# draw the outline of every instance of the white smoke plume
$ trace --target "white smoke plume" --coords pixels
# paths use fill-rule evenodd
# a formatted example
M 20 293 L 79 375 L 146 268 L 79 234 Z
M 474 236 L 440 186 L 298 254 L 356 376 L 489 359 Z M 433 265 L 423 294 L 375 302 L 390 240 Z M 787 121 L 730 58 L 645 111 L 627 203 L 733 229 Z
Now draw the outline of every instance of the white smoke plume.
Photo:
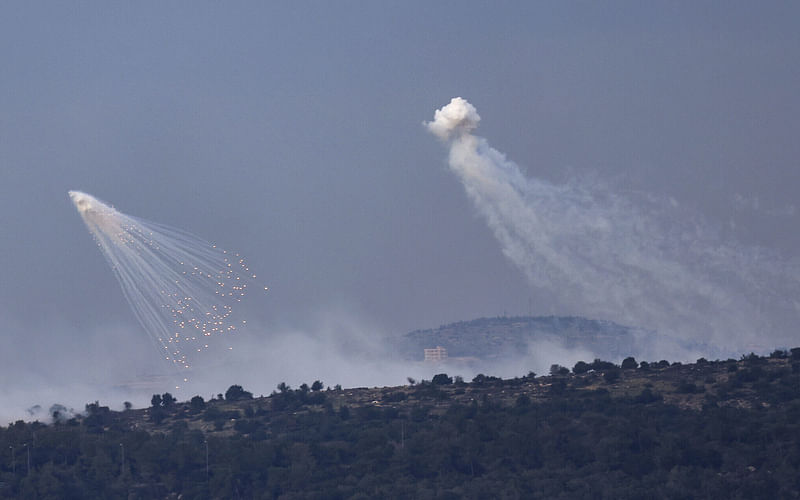
M 435 110 L 434 121 L 426 123 L 430 131 L 442 140 L 446 140 L 450 138 L 452 134 L 464 133 L 468 133 L 477 128 L 480 118 L 475 107 L 461 97 L 456 97 L 452 99 L 450 104 L 439 110 Z
M 800 319 L 800 265 L 764 248 L 754 248 L 723 240 L 709 224 L 674 201 L 646 194 L 620 194 L 601 184 L 583 181 L 555 184 L 533 177 L 527 177 L 518 166 L 473 133 L 480 119 L 474 105 L 459 97 L 435 112 L 434 121 L 425 123 L 429 131 L 449 144 L 449 167 L 461 181 L 470 199 L 491 228 L 507 257 L 524 272 L 532 285 L 549 293 L 565 312 L 610 320 L 707 345 L 709 354 L 755 351 L 798 344 L 795 335 Z

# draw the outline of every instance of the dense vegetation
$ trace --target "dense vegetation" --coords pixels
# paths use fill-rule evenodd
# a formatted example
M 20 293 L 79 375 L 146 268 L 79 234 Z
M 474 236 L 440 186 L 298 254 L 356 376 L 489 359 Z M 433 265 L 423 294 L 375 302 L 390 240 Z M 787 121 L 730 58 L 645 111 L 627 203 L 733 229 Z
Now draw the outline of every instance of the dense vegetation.
M 0 498 L 285 498 L 793 498 L 800 495 L 800 348 L 788 352 L 777 351 L 767 358 L 751 355 L 736 361 L 699 361 L 693 364 L 639 363 L 629 357 L 620 366 L 599 360 L 578 363 L 571 369 L 554 365 L 549 376 L 527 376 L 506 380 L 480 374 L 470 382 L 443 374 L 417 384 L 389 389 L 324 389 L 320 381 L 293 389 L 282 383 L 270 397 L 257 399 L 238 385 L 229 388 L 224 397 L 205 402 L 200 396 L 181 404 L 168 394 L 153 396 L 152 408 L 114 412 L 96 402 L 88 405 L 84 415 L 67 419 L 56 406 L 55 424 L 16 422 L 0 430 Z

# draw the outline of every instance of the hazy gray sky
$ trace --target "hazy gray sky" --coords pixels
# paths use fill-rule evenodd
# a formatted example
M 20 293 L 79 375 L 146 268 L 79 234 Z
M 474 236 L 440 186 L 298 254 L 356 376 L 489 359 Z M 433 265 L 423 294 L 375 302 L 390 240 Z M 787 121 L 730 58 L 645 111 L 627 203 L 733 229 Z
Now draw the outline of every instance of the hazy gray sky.
M 792 258 L 800 254 L 797 217 L 800 159 L 800 5 L 795 2 L 725 2 L 292 2 L 270 6 L 262 2 L 4 3 L 0 8 L 0 245 L 6 263 L 0 286 L 0 340 L 17 348 L 15 358 L 38 360 L 60 354 L 49 347 L 92 342 L 90 332 L 103 325 L 137 325 L 115 280 L 67 197 L 67 189 L 84 190 L 133 215 L 178 227 L 243 253 L 272 289 L 263 315 L 267 324 L 294 327 L 325 310 L 346 310 L 390 334 L 487 315 L 528 313 L 530 297 L 534 313 L 581 312 L 555 310 L 546 291 L 534 289 L 509 260 L 445 163 L 447 151 L 421 124 L 452 97 L 461 95 L 477 107 L 482 118 L 479 134 L 533 176 L 555 183 L 588 175 L 619 190 L 670 196 L 742 244 L 764 246 Z

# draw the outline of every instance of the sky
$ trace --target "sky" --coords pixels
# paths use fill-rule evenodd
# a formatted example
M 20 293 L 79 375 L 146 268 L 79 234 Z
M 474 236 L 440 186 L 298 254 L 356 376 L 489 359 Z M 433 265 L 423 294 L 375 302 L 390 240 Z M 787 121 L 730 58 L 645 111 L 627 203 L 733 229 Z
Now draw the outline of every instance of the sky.
M 800 187 L 800 35 L 796 28 L 800 7 L 795 2 L 444 2 L 264 2 L 3 3 L 0 12 L 0 250 L 7 263 L 0 282 L 1 379 L 24 373 L 22 388 L 54 386 L 53 374 L 87 385 L 87 397 L 110 369 L 135 374 L 149 348 L 117 283 L 66 194 L 71 188 L 88 192 L 129 214 L 179 228 L 243 253 L 271 290 L 257 314 L 265 336 L 274 339 L 288 332 L 327 331 L 332 323 L 367 335 L 391 335 L 484 316 L 587 313 L 558 299 L 551 285 L 537 284 L 507 253 L 448 165 L 448 148 L 422 125 L 455 96 L 466 98 L 481 114 L 479 134 L 529 176 L 555 186 L 589 178 L 616 194 L 633 193 L 673 200 L 693 219 L 718 230 L 725 241 L 791 261 L 800 255 L 797 194 Z

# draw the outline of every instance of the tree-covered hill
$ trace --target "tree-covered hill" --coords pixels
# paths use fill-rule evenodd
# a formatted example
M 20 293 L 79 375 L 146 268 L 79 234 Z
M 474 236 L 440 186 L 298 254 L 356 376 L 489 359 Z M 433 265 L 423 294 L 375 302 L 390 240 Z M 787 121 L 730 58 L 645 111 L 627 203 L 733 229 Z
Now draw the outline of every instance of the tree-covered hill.
M 232 385 L 220 399 L 177 402 L 168 394 L 154 395 L 151 408 L 114 412 L 96 402 L 87 405 L 85 414 L 74 417 L 58 413 L 54 424 L 18 421 L 0 432 L 0 498 L 285 498 L 797 498 L 800 494 L 800 348 L 763 357 L 752 355 L 725 361 L 700 360 L 692 364 L 624 360 L 621 366 L 601 360 L 578 362 L 572 369 L 555 365 L 547 376 L 529 374 L 508 380 L 480 374 L 470 381 L 446 374 L 405 386 L 381 388 L 325 389 L 320 381 L 294 389 L 283 384 L 268 398 L 255 398 L 242 387 Z
M 605 359 L 613 359 L 630 354 L 629 348 L 635 341 L 635 330 L 612 322 L 575 317 L 544 316 L 532 317 L 504 317 L 482 318 L 443 325 L 437 328 L 417 330 L 405 334 L 396 340 L 398 352 L 409 360 L 420 359 L 423 348 L 441 346 L 447 349 L 450 356 L 486 359 L 499 359 L 515 353 L 526 352 L 529 342 L 556 339 L 568 349 L 585 348 L 600 355 Z
M 654 332 L 622 325 L 609 321 L 590 319 L 574 316 L 527 316 L 509 317 L 503 316 L 451 323 L 434 328 L 415 330 L 393 339 L 393 352 L 408 360 L 421 360 L 424 348 L 439 346 L 446 347 L 450 357 L 490 361 L 501 360 L 528 352 L 531 346 L 543 342 L 559 346 L 564 350 L 589 352 L 604 359 L 619 360 L 626 356 L 658 352 L 665 346 L 672 346 L 672 352 L 718 352 L 709 346 L 671 337 L 661 333 L 656 336 Z

